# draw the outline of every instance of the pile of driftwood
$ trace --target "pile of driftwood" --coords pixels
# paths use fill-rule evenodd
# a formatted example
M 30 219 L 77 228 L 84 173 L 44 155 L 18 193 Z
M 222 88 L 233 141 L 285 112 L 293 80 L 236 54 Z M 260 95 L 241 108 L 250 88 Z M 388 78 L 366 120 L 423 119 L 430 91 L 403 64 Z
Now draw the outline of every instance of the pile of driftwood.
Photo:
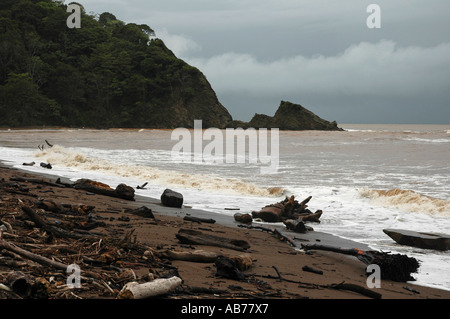
M 28 177 L 13 176 L 9 182 L 3 180 L 0 185 L 5 192 L 32 197 L 37 197 L 37 195 L 29 192 L 29 188 L 25 187 L 18 183 L 28 183 L 61 188 L 71 188 L 83 190 L 91 194 L 96 194 L 114 197 L 134 201 L 135 189 L 125 184 L 120 184 L 114 189 L 106 184 L 88 179 L 79 179 L 74 183 L 64 182 L 59 178 L 54 182 L 43 179 Z
M 253 211 L 251 215 L 247 214 L 236 213 L 234 217 L 236 221 L 246 224 L 251 224 L 254 219 L 256 219 L 271 223 L 283 222 L 289 230 L 301 233 L 313 230 L 311 227 L 305 225 L 305 222 L 313 222 L 320 223 L 320 218 L 322 214 L 322 210 L 315 211 L 314 213 L 308 209 L 307 203 L 311 200 L 312 196 L 311 196 L 300 202 L 296 201 L 294 196 L 286 197 L 283 201 L 263 207 L 260 211 Z
M 111 218 L 105 217 L 98 213 L 95 207 L 90 205 L 61 203 L 45 197 L 46 192 L 53 193 L 56 188 L 74 186 L 43 179 L 23 177 L 13 177 L 8 181 L 0 180 L 0 299 L 50 299 L 121 298 L 143 298 L 168 294 L 181 285 L 182 280 L 178 277 L 177 269 L 171 266 L 167 259 L 158 257 L 157 253 L 150 247 L 138 243 L 133 236 L 134 229 L 128 229 L 127 224 L 123 223 L 113 226 Z M 151 209 L 141 207 L 137 209 L 126 209 L 116 220 L 120 221 L 127 214 L 134 214 L 142 217 L 154 219 Z M 136 270 L 148 269 L 147 273 L 137 275 Z M 74 287 L 77 278 L 83 283 L 80 287 Z M 39 196 L 33 191 L 39 190 Z M 90 187 L 88 191 L 97 190 Z M 107 193 L 114 197 L 118 195 Z
M 39 201 L 19 200 L 14 202 L 2 202 L 2 211 L 0 215 L 0 299 L 13 299 L 30 298 L 34 299 L 117 298 L 142 298 L 165 294 L 181 284 L 181 279 L 177 278 L 177 270 L 167 266 L 154 254 L 152 249 L 136 242 L 132 237 L 132 231 L 127 231 L 122 237 L 95 231 L 100 227 L 106 227 L 103 218 L 95 214 L 95 208 L 87 205 L 67 205 L 55 203 L 50 200 Z M 70 276 L 76 267 L 82 270 L 79 279 L 83 284 L 75 290 L 71 284 L 76 277 Z M 134 270 L 145 266 L 152 270 L 143 276 L 137 276 Z M 146 209 L 137 209 L 135 213 L 140 214 Z M 133 209 L 126 213 L 134 213 Z
M 67 204 L 58 202 L 42 195 L 56 187 L 73 187 L 72 184 L 65 186 L 59 181 L 55 183 L 49 180 L 23 177 L 13 177 L 10 181 L 0 180 L 0 299 L 59 299 L 130 298 L 136 299 L 171 295 L 178 296 L 207 295 L 216 294 L 234 296 L 230 291 L 187 286 L 183 281 L 172 261 L 179 260 L 211 263 L 216 269 L 216 276 L 236 280 L 253 280 L 259 288 L 265 281 L 249 278 L 244 272 L 253 266 L 253 261 L 247 251 L 250 247 L 249 243 L 241 239 L 231 239 L 191 229 L 181 228 L 176 236 L 182 246 L 204 245 L 236 250 L 235 254 L 214 253 L 191 248 L 187 250 L 147 246 L 139 243 L 133 235 L 134 231 L 127 222 L 124 215 L 131 214 L 149 219 L 149 223 L 158 223 L 150 208 L 123 209 L 114 224 L 115 217 L 106 217 L 93 206 L 81 204 Z M 185 220 L 194 223 L 214 223 L 214 220 L 186 216 Z M 43 192 L 36 196 L 31 196 L 36 189 Z M 76 277 L 81 280 L 82 285 L 76 287 Z M 262 297 L 266 297 L 265 292 L 260 292 Z M 260 294 L 256 291 L 254 297 Z

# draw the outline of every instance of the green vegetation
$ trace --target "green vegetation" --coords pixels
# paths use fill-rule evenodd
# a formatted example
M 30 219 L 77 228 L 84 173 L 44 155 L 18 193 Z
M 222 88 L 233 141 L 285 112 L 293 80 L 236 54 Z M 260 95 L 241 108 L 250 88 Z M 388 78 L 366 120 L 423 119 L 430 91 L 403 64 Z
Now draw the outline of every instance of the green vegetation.
M 153 30 L 149 26 L 121 22 L 111 13 L 106 12 L 99 15 L 90 15 L 82 10 L 81 28 L 69 29 L 66 24 L 69 14 L 63 1 L 41 0 L 1 0 L 0 5 L 0 127 L 56 126 L 106 128 L 113 127 L 138 127 L 161 128 L 192 127 L 195 119 L 202 119 L 204 127 L 225 127 L 232 119 L 227 110 L 221 105 L 207 80 L 200 71 L 177 58 L 165 45 L 162 40 L 155 38 Z

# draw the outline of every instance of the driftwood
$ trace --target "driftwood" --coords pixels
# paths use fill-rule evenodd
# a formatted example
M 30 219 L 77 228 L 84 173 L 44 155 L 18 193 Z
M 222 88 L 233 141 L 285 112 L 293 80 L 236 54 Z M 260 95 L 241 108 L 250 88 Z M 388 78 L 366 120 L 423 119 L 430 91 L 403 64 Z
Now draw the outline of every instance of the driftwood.
M 85 234 L 75 233 L 53 225 L 51 225 L 45 221 L 39 216 L 37 215 L 35 211 L 28 206 L 22 205 L 21 207 L 24 213 L 28 216 L 30 220 L 34 222 L 37 226 L 50 234 L 55 237 L 78 239 L 86 238 L 88 236 Z
M 238 225 L 238 227 L 250 229 L 257 229 L 271 233 L 276 236 L 280 240 L 288 242 L 291 246 L 296 247 L 298 247 L 297 246 L 293 240 L 292 240 L 288 237 L 282 234 L 279 230 L 275 229 L 273 229 L 261 226 L 242 225 Z
M 216 270 L 216 276 L 236 280 L 244 280 L 245 278 L 245 274 L 237 267 L 236 263 L 233 259 L 223 256 L 219 256 L 215 262 Z
M 112 189 L 110 186 L 103 183 L 98 182 L 87 179 L 78 179 L 73 186 L 76 189 L 81 189 L 93 193 L 113 197 L 129 200 L 134 200 L 134 189 L 131 187 L 124 184 L 121 184 L 116 187 L 116 189 Z
M 233 260 L 237 268 L 242 271 L 246 270 L 252 267 L 253 261 L 250 255 L 245 254 L 234 256 L 221 253 L 211 252 L 202 250 L 188 251 L 178 251 L 168 250 L 164 252 L 163 251 L 162 256 L 172 260 L 177 260 L 193 262 L 204 263 L 214 263 L 220 257 L 225 257 L 229 258 Z
M 375 264 L 379 266 L 381 270 L 381 278 L 401 282 L 415 280 L 410 274 L 417 272 L 420 264 L 419 261 L 414 258 L 399 254 L 392 254 L 384 252 L 374 251 L 366 251 L 354 248 L 350 249 L 346 249 L 324 245 L 313 244 L 309 245 L 302 245 L 303 250 L 321 250 L 334 252 L 354 256 L 366 265 Z
M 55 261 L 39 255 L 30 252 L 19 247 L 9 243 L 3 239 L 0 238 L 0 249 L 4 249 L 12 252 L 15 253 L 20 256 L 25 258 L 36 262 L 43 265 L 53 267 L 57 269 L 64 270 L 64 271 L 67 269 L 68 265 Z
M 305 271 L 314 273 L 322 275 L 323 273 L 323 271 L 317 269 L 310 266 L 305 265 L 305 266 L 302 267 L 302 270 Z
M 301 202 L 296 201 L 294 196 L 290 197 L 286 197 L 283 201 L 263 207 L 260 211 L 253 211 L 252 214 L 253 218 L 257 218 L 261 219 L 266 222 L 281 222 L 289 219 L 294 220 L 299 220 L 305 222 L 320 222 L 319 218 L 320 218 L 323 212 L 319 210 L 314 213 L 307 209 L 307 203 L 311 200 L 312 196 L 310 196 Z
M 149 182 L 145 182 L 144 184 L 140 186 L 139 185 L 135 188 L 140 189 L 145 189 L 145 187 L 148 183 Z
M 172 291 L 182 283 L 182 279 L 176 276 L 172 276 L 174 277 L 157 279 L 146 283 L 140 284 L 136 282 L 131 282 L 126 284 L 123 288 L 119 294 L 118 299 L 144 299 L 168 294 Z
M 143 217 L 150 218 L 154 219 L 155 217 L 152 211 L 152 210 L 145 206 L 142 206 L 142 207 L 135 209 L 129 209 L 125 210 L 125 213 L 127 213 Z
M 382 295 L 379 293 L 373 290 L 364 287 L 359 285 L 342 282 L 343 283 L 327 285 L 329 286 L 326 286 L 333 289 L 342 290 L 346 290 L 361 294 L 362 295 L 375 299 L 381 299 Z
M 299 215 L 299 219 L 300 219 L 304 222 L 313 222 L 320 223 L 319 217 L 320 218 L 323 212 L 321 211 L 323 210 L 318 210 L 314 213 L 308 214 L 301 214 Z
M 277 279 L 280 281 L 285 281 L 293 283 L 299 284 L 299 286 L 303 286 L 306 288 L 311 288 L 315 289 L 322 288 L 329 289 L 346 290 L 361 294 L 367 297 L 377 299 L 381 299 L 382 295 L 374 290 L 366 288 L 362 286 L 354 284 L 348 284 L 344 282 L 336 284 L 323 285 L 319 284 L 300 281 L 289 279 L 284 278 L 279 271 L 274 265 L 273 267 L 277 273 L 277 277 L 269 275 L 262 276 L 266 278 Z
M 10 178 L 10 181 L 22 182 L 29 183 L 44 185 L 61 188 L 65 187 L 64 185 L 57 183 L 55 183 L 41 179 L 37 178 L 27 178 L 15 176 L 14 176 Z
M 264 207 L 259 211 L 253 211 L 252 214 L 253 218 L 259 218 L 266 222 L 281 222 L 282 220 L 282 215 L 284 211 L 284 206 L 280 203 L 276 203 L 278 204 L 269 205 Z
M 208 223 L 213 224 L 217 221 L 213 219 L 204 218 L 189 216 L 185 216 L 183 219 L 187 221 L 190 221 L 200 223 Z
M 19 271 L 16 271 L 11 273 L 7 276 L 6 281 L 7 285 L 16 293 L 21 296 L 21 297 L 26 298 L 30 297 L 32 293 L 32 289 L 34 285 L 34 278 Z
M 64 186 L 68 188 L 72 188 L 74 184 L 75 183 L 69 182 L 64 182 L 60 179 L 62 178 L 56 178 L 58 179 L 54 182 L 57 184 L 63 185 Z
M 33 160 L 33 162 L 27 162 L 29 163 L 24 162 L 23 165 L 24 166 L 34 166 L 36 164 Z
M 16 183 L 6 182 L 2 180 L 1 182 L 0 180 L 0 187 L 4 192 L 14 194 L 27 196 L 32 197 L 39 197 L 35 194 L 29 193 L 29 189 L 22 186 Z
M 238 222 L 246 224 L 251 224 L 253 220 L 252 216 L 249 214 L 248 213 L 244 214 L 240 213 L 236 213 L 235 215 L 234 213 L 234 219 Z
M 40 165 L 41 167 L 49 169 L 52 169 L 52 165 L 49 163 L 45 163 L 41 162 Z
M 56 203 L 52 200 L 47 200 L 43 199 L 35 202 L 36 207 L 52 212 L 60 214 L 68 214 L 87 215 L 90 213 L 92 213 L 96 206 L 87 205 L 83 204 L 72 204 Z
M 286 228 L 295 232 L 300 233 L 307 233 L 305 232 L 310 231 L 314 230 L 310 227 L 305 225 L 303 221 L 288 219 L 289 220 L 284 220 L 283 222 L 286 226 Z
M 184 229 L 180 229 L 176 236 L 179 239 L 181 243 L 188 244 L 192 244 L 214 246 L 232 249 L 234 250 L 243 251 L 247 250 L 250 246 L 247 241 L 242 240 L 230 239 L 213 235 L 203 233 L 199 231 Z

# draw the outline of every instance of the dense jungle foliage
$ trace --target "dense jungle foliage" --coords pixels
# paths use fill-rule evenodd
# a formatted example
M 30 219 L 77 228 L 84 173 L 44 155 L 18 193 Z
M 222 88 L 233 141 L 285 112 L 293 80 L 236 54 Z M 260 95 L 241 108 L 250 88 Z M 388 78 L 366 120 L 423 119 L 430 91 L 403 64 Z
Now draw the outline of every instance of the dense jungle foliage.
M 87 14 L 81 4 L 75 3 L 81 7 L 81 28 L 68 28 L 67 21 L 70 14 L 64 1 L 40 0 L 0 0 L 0 127 L 56 126 L 105 128 L 114 127 L 142 127 L 159 128 L 192 127 L 195 119 L 203 119 L 203 127 L 225 127 L 232 119 L 227 110 L 221 105 L 206 78 L 198 69 L 177 58 L 154 33 L 151 27 L 144 24 L 126 23 L 117 19 L 113 13 Z

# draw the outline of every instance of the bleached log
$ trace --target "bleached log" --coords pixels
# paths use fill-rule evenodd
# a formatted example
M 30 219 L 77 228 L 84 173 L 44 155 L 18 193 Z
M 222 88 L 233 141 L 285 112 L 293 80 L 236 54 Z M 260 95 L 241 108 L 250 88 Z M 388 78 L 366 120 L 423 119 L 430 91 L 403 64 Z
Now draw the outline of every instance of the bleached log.
M 176 276 L 170 278 L 166 278 L 156 279 L 150 282 L 140 284 L 136 282 L 130 282 L 125 285 L 119 294 L 118 299 L 144 299 L 158 296 L 167 294 L 172 291 L 182 283 L 182 279 Z

